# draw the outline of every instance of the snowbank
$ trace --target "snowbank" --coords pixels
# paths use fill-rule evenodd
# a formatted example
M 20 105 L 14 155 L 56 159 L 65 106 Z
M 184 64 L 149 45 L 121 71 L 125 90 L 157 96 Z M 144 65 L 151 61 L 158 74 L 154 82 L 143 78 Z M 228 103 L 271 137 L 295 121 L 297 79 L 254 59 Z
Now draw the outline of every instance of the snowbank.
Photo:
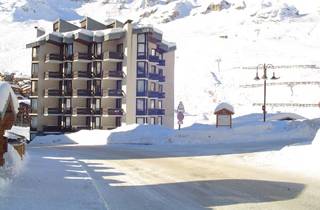
M 4 157 L 6 162 L 4 166 L 2 167 L 0 167 L 0 189 L 3 189 L 9 182 L 12 177 L 16 176 L 20 173 L 23 168 L 24 162 L 26 161 L 22 161 L 17 151 L 9 144 L 8 147 L 8 152 L 5 153 Z
M 265 152 L 260 154 L 256 154 L 252 157 L 245 157 L 245 159 L 249 160 L 248 163 L 264 167 L 270 167 L 282 171 L 284 170 L 290 172 L 298 173 L 312 177 L 320 178 L 320 169 L 319 165 L 320 153 L 320 131 L 319 129 L 311 144 L 298 145 L 294 145 L 285 147 L 279 151 Z
M 320 123 L 316 120 L 294 121 L 273 121 L 265 123 L 258 121 L 256 115 L 251 115 L 240 118 L 234 120 L 234 126 L 232 129 L 228 128 L 217 128 L 212 124 L 193 124 L 192 126 L 184 128 L 180 130 L 174 130 L 155 125 L 128 125 L 112 130 L 82 130 L 78 132 L 69 134 L 59 135 L 37 136 L 32 142 L 32 144 L 69 144 L 92 145 L 121 144 L 204 144 L 227 143 L 240 142 L 283 141 L 295 143 L 299 140 L 302 141 L 311 141 L 319 127 Z

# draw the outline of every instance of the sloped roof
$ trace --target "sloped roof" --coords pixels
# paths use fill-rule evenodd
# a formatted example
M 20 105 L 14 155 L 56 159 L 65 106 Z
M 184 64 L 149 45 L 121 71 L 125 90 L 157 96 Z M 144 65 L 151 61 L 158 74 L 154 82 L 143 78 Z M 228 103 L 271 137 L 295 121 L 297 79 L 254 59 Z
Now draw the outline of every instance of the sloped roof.
M 218 105 L 217 106 L 215 109 L 215 113 L 220 111 L 224 109 L 225 109 L 233 113 L 234 113 L 234 109 L 232 105 L 229 104 L 224 102 L 225 103 L 221 103 Z
M 12 109 L 12 111 L 16 113 L 17 115 L 18 111 L 19 104 L 14 92 L 13 91 L 10 84 L 6 82 L 0 82 L 0 118 L 1 120 L 4 116 L 4 112 L 5 113 L 8 107 L 10 101 L 11 101 Z

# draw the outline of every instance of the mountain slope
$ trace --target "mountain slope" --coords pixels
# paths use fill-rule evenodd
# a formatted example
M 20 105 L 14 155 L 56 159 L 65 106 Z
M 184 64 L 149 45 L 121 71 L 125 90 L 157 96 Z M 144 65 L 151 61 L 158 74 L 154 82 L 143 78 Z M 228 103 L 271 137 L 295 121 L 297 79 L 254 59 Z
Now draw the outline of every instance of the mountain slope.
M 262 80 L 257 82 L 253 80 L 256 73 L 254 67 L 261 63 L 270 63 L 278 66 L 285 65 L 288 67 L 276 68 L 275 73 L 281 78 L 268 88 L 267 102 L 280 104 L 289 103 L 293 105 L 272 108 L 268 105 L 268 111 L 293 111 L 309 117 L 320 117 L 319 107 L 308 108 L 293 106 L 299 104 L 316 104 L 320 101 L 319 86 L 315 83 L 309 83 L 318 81 L 320 69 L 297 66 L 293 65 L 311 65 L 320 66 L 318 55 L 320 50 L 320 24 L 320 2 L 308 0 L 302 2 L 298 0 L 274 0 L 264 1 L 260 0 L 230 1 L 202 0 L 195 1 L 189 0 L 140 0 L 136 1 L 100 0 L 95 1 L 75 0 L 70 0 L 58 5 L 52 0 L 18 0 L 13 3 L 8 0 L 0 0 L 0 31 L 6 31 L 0 42 L 0 71 L 15 71 L 29 74 L 30 64 L 30 51 L 25 49 L 25 44 L 33 39 L 35 35 L 34 26 L 40 25 L 51 30 L 50 20 L 61 17 L 71 20 L 87 15 L 104 22 L 107 18 L 119 18 L 123 20 L 129 18 L 141 23 L 151 23 L 162 30 L 166 39 L 177 43 L 176 60 L 176 102 L 183 101 L 188 112 L 210 120 L 214 118 L 212 112 L 216 103 L 222 101 L 228 101 L 236 106 L 236 114 L 255 112 L 261 112 L 261 106 L 251 106 L 255 103 L 261 103 L 263 98 Z M 219 5 L 221 11 L 212 11 L 215 5 Z M 309 84 L 301 84 L 296 82 L 304 82 Z M 272 76 L 271 69 L 268 78 Z

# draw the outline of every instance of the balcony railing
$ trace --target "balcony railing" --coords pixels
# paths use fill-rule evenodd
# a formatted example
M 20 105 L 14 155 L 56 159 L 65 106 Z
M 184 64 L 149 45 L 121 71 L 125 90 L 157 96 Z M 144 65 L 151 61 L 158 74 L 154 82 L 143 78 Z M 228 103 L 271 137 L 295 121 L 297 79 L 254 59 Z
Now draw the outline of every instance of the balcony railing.
M 62 79 L 63 78 L 63 74 L 60 72 L 45 72 L 45 79 Z
M 34 56 L 33 58 L 32 56 L 32 61 L 39 61 L 39 56 Z
M 62 132 L 63 130 L 61 126 L 55 125 L 45 125 L 47 126 L 43 126 L 43 131 L 46 132 Z
M 77 52 L 73 57 L 74 60 L 92 60 L 92 55 L 91 55 L 87 53 Z
M 158 78 L 159 82 L 165 82 L 165 76 L 161 75 L 160 74 Z
M 45 89 L 45 96 L 48 96 L 46 97 L 51 96 L 63 96 L 62 91 L 61 89 Z
M 160 66 L 165 66 L 165 60 L 163 59 L 159 59 L 158 64 Z
M 73 77 L 76 78 L 91 78 L 92 76 L 91 72 L 87 71 L 77 71 L 73 73 Z
M 120 89 L 108 89 L 110 90 L 105 90 L 103 95 L 105 96 L 118 97 L 122 97 L 124 96 L 124 92 Z
M 50 54 L 46 54 L 45 61 L 46 62 L 53 61 L 58 62 L 62 62 L 63 60 L 63 56 L 60 54 L 48 53 Z
M 164 115 L 165 114 L 165 110 L 163 109 L 159 109 L 156 108 L 152 109 L 148 109 L 148 115 Z
M 159 96 L 159 92 L 155 91 L 148 91 L 148 97 L 154 98 L 158 98 Z
M 158 98 L 165 98 L 165 92 L 159 92 L 158 94 Z
M 146 91 L 142 91 L 144 92 L 137 91 L 136 95 L 139 97 L 147 97 L 148 96 L 148 92 Z
M 104 60 L 113 59 L 117 60 L 121 60 L 125 57 L 124 56 L 122 52 L 118 52 L 108 51 L 104 53 L 103 56 Z
M 107 71 L 103 74 L 104 76 L 102 77 L 107 78 L 107 77 L 114 78 L 123 78 L 123 72 L 121 71 Z
M 148 113 L 148 111 L 146 110 L 136 110 L 136 115 L 147 115 Z
M 73 111 L 73 115 L 100 115 L 102 114 L 102 110 L 101 108 L 97 109 L 94 109 L 86 107 L 82 107 L 80 108 L 74 108 Z
M 110 108 L 106 109 L 103 109 L 103 115 L 119 116 L 122 116 L 123 114 L 123 109 L 119 108 Z
M 148 78 L 148 77 L 147 73 L 142 71 L 140 73 L 138 70 L 137 74 L 137 78 Z
M 49 115 L 54 114 L 52 115 L 62 114 L 62 109 L 60 108 L 45 108 L 44 110 L 44 114 Z
M 153 73 L 149 73 L 148 76 L 149 79 L 152 80 L 159 80 L 159 74 Z
M 73 89 L 73 96 L 93 96 L 93 91 L 86 89 Z
M 73 131 L 84 130 L 82 129 L 86 130 L 90 130 L 91 128 L 91 126 L 89 125 L 72 125 L 72 129 Z
M 158 63 L 159 61 L 159 57 L 155 55 L 149 55 L 148 59 L 151 63 L 152 62 Z

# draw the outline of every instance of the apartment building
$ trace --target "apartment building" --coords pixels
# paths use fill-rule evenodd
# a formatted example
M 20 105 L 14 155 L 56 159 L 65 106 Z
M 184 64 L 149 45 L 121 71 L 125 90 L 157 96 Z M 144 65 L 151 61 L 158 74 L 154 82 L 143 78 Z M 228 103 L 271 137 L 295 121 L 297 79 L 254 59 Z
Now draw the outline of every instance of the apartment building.
M 162 39 L 162 32 L 151 26 L 141 26 L 133 24 L 130 20 L 123 23 L 116 20 L 107 24 L 103 24 L 87 17 L 76 25 L 60 19 L 53 23 L 53 31 L 47 34 L 42 28 L 37 28 L 37 37 L 34 42 L 27 44 L 27 48 L 32 48 L 31 85 L 31 122 L 30 129 L 32 137 L 38 133 L 52 133 L 76 131 L 80 129 L 112 129 L 125 124 L 158 124 L 168 127 L 174 128 L 174 80 L 175 44 L 167 42 Z

